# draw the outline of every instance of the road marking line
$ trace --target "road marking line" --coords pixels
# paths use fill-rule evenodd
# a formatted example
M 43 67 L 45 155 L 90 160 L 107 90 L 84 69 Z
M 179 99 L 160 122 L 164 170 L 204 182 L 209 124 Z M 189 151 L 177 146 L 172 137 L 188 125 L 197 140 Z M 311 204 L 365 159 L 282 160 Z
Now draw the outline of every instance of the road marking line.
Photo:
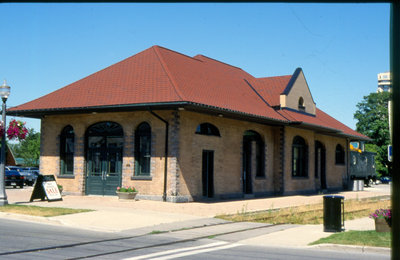
M 222 246 L 209 248 L 196 250 L 192 251 L 175 254 L 157 258 L 151 258 L 154 260 L 162 260 L 173 259 L 175 258 L 188 256 L 197 254 L 209 252 L 221 250 L 235 247 L 242 246 L 239 244 L 230 244 L 228 245 Z
M 190 247 L 178 249 L 174 249 L 166 251 L 160 252 L 134 257 L 123 259 L 126 260 L 136 260 L 149 258 L 159 256 L 176 253 L 192 250 L 205 248 L 218 246 L 227 244 L 227 242 L 219 241 L 221 242 L 217 242 L 210 244 L 202 245 L 200 246 Z

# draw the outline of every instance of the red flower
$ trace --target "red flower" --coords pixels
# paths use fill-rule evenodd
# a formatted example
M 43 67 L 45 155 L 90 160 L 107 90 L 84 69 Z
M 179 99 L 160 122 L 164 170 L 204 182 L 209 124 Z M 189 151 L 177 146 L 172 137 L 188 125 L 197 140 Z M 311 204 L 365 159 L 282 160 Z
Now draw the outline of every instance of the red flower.
M 27 134 L 28 134 L 28 130 L 26 129 L 25 124 L 24 122 L 18 121 L 14 119 L 15 120 L 10 121 L 9 126 L 7 130 L 7 136 L 10 140 L 14 139 L 23 140 L 25 139 Z M 3 129 L 4 131 L 4 128 Z

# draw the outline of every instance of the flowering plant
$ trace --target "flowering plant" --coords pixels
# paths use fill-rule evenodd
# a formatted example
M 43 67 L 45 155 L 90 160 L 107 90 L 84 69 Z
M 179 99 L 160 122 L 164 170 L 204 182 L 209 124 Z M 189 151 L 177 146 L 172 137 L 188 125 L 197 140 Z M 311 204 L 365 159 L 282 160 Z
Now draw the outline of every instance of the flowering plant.
M 129 186 L 124 186 L 126 187 L 117 187 L 117 192 L 137 192 L 136 188 L 132 186 L 133 187 Z
M 7 131 L 4 125 L 3 121 L 0 121 L 0 140 L 5 132 L 10 140 L 15 139 L 22 140 L 26 138 L 26 136 L 28 133 L 28 131 L 25 126 L 25 122 L 15 120 L 10 121 Z
M 368 217 L 375 219 L 385 219 L 387 223 L 391 226 L 391 209 L 377 209 L 374 213 L 370 214 L 370 216 Z
M 7 136 L 10 140 L 14 139 L 18 139 L 21 140 L 25 139 L 27 134 L 28 134 L 28 130 L 26 129 L 25 124 L 24 122 L 18 120 L 18 121 L 14 119 L 15 120 L 10 121 L 9 126 L 7 130 Z M 4 127 L 3 130 L 4 132 Z

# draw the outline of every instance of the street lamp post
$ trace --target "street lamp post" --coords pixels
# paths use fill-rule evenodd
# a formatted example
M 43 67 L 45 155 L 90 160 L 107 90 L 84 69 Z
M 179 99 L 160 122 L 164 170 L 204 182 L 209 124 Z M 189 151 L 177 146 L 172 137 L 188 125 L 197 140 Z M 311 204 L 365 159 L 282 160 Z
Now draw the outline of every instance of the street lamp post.
M 6 101 L 8 97 L 10 94 L 10 86 L 8 86 L 5 80 L 4 81 L 3 85 L 0 86 L 0 96 L 3 102 L 2 103 L 2 120 L 4 129 L 3 133 L 1 137 L 1 145 L 0 166 L 0 206 L 3 206 L 8 204 L 7 197 L 5 190 L 5 168 L 6 158 L 5 154 L 6 150 L 5 148 L 6 144 L 5 136 L 6 137 L 5 129 L 6 125 Z

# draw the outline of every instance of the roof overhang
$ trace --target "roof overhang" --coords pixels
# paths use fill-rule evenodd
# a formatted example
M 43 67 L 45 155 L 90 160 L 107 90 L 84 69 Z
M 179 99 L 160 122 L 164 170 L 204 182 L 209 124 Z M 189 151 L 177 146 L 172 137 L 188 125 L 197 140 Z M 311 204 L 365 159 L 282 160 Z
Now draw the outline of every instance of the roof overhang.
M 242 112 L 208 105 L 198 103 L 183 101 L 177 102 L 153 103 L 128 104 L 92 107 L 82 107 L 60 108 L 43 109 L 21 110 L 12 110 L 7 111 L 7 115 L 24 117 L 41 119 L 45 116 L 54 115 L 82 114 L 93 113 L 122 112 L 137 111 L 166 110 L 183 110 L 196 112 L 228 118 L 248 121 L 272 125 L 288 125 L 287 121 L 280 120 L 276 119 Z
M 317 133 L 339 137 L 348 138 L 352 140 L 371 141 L 371 139 L 353 135 L 346 134 L 338 129 L 330 128 L 303 122 L 299 121 L 285 121 L 256 115 L 228 109 L 192 102 L 182 101 L 177 102 L 149 103 L 114 105 L 106 106 L 59 108 L 47 109 L 19 110 L 15 110 L 7 111 L 7 115 L 24 117 L 41 119 L 45 116 L 54 115 L 67 115 L 78 114 L 99 113 L 118 112 L 141 111 L 164 110 L 183 110 L 190 111 L 227 118 L 277 126 L 283 126 L 287 125 L 314 131 Z
M 315 132 L 320 134 L 338 137 L 348 138 L 352 140 L 367 141 L 371 141 L 371 139 L 367 137 L 363 137 L 354 135 L 347 134 L 340 130 L 332 128 L 326 127 L 321 126 L 308 123 L 299 121 L 295 122 L 292 122 L 288 125 L 293 125 L 297 127 L 297 128 L 301 128 L 315 131 Z
M 148 108 L 157 107 L 157 109 L 171 109 L 183 105 L 187 102 L 166 102 L 164 103 L 145 103 L 135 104 L 113 105 L 103 106 L 81 107 L 53 108 L 40 109 L 24 110 L 8 110 L 7 115 L 28 117 L 31 118 L 36 118 L 40 119 L 48 115 L 59 115 L 78 114 L 82 114 L 98 112 L 98 113 L 113 112 L 120 112 L 140 110 L 148 110 Z

